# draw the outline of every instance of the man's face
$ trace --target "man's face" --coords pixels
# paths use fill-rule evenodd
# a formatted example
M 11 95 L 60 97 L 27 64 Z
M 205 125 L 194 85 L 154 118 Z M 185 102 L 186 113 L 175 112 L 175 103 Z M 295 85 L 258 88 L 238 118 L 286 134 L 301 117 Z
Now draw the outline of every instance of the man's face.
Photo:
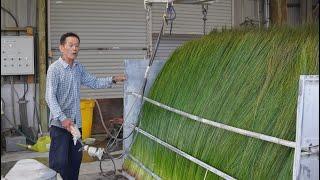
M 68 37 L 67 36 L 65 44 L 59 46 L 60 50 L 62 53 L 62 58 L 65 60 L 72 61 L 77 58 L 77 57 L 79 50 L 79 42 L 77 38 L 72 36 Z

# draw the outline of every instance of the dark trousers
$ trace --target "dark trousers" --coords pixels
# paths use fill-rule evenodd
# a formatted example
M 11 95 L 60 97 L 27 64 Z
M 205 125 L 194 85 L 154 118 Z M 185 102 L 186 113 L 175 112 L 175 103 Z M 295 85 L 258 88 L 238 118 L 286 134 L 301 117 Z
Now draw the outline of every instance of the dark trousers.
M 67 130 L 55 126 L 51 126 L 50 129 L 50 133 L 51 141 L 49 155 L 49 167 L 59 173 L 63 179 L 64 180 L 78 180 L 80 166 L 82 159 L 82 151 L 78 152 L 79 148 L 81 148 L 81 144 L 77 141 L 77 143 L 75 146 L 74 144 L 72 136 Z M 80 130 L 81 133 L 81 127 L 79 130 Z

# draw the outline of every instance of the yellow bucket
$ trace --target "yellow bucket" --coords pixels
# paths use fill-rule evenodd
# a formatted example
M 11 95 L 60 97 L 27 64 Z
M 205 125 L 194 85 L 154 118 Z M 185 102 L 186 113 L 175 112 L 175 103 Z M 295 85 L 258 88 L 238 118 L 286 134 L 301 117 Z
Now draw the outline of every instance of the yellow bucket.
M 93 114 L 93 109 L 95 105 L 95 101 L 90 99 L 81 99 L 80 104 L 81 111 L 82 123 L 82 138 L 83 140 L 90 137 L 91 135 L 92 124 Z

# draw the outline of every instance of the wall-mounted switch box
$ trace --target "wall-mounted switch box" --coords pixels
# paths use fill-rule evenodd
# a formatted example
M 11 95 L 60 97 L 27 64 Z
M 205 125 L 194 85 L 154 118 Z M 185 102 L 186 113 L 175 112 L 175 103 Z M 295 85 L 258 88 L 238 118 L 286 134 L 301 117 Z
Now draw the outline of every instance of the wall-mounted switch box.
M 34 74 L 34 41 L 33 36 L 1 36 L 1 75 L 27 75 Z

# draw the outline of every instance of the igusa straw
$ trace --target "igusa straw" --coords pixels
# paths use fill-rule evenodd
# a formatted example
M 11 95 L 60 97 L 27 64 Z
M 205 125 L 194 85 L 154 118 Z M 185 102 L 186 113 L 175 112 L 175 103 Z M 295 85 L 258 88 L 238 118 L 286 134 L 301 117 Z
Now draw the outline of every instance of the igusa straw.
M 294 142 L 295 138 L 296 113 L 298 93 L 299 76 L 319 74 L 319 31 L 318 26 L 311 26 L 295 27 L 277 27 L 266 30 L 258 29 L 233 30 L 212 33 L 202 38 L 188 42 L 174 51 L 159 74 L 147 97 L 168 106 L 173 107 L 187 113 L 230 126 Z M 294 148 L 284 146 L 249 137 L 200 123 L 164 109 L 145 101 L 140 116 L 141 125 L 139 128 L 164 142 L 237 179 L 292 179 L 293 161 Z M 219 179 L 220 177 L 174 152 L 140 133 L 135 133 L 137 137 L 131 149 L 131 154 L 147 168 L 162 179 Z M 150 175 L 128 158 L 124 164 L 124 168 L 139 179 L 153 179 Z

